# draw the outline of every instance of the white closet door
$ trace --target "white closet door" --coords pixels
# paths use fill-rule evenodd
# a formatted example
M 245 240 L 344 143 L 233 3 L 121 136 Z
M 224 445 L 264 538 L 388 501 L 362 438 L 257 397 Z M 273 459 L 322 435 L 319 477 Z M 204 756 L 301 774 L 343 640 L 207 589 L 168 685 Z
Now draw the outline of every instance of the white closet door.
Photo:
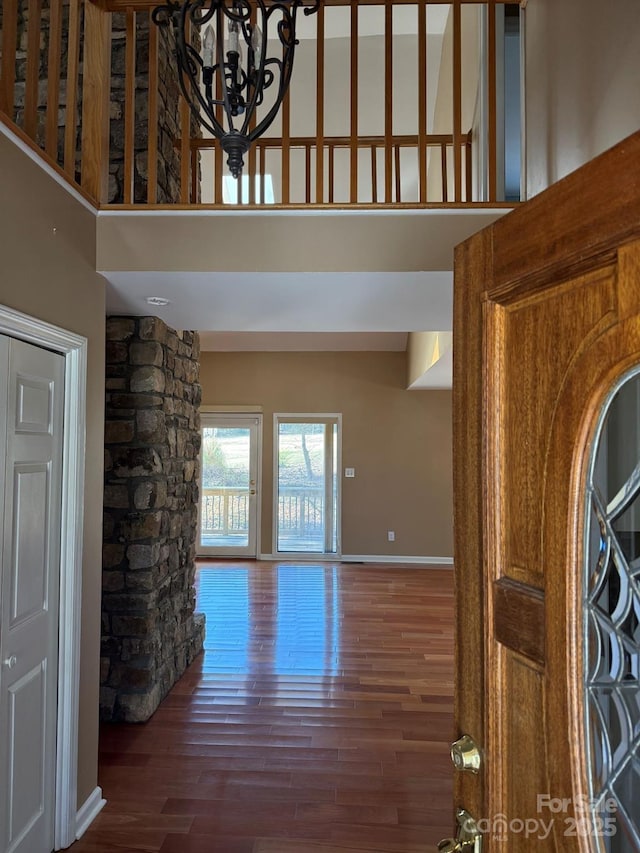
M 49 853 L 54 847 L 54 823 L 56 743 L 60 534 L 64 357 L 32 345 L 0 336 L 0 516 L 3 525 L 0 561 L 0 853 Z

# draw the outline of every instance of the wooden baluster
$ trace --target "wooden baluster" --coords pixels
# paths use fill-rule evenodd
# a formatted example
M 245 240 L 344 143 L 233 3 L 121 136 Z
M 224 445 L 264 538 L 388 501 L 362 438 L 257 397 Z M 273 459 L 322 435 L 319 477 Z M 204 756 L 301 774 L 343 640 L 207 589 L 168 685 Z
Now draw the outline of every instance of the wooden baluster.
M 497 35 L 496 26 L 496 6 L 489 3 L 488 12 L 488 97 L 488 133 L 489 147 L 488 156 L 489 160 L 488 165 L 489 184 L 488 189 L 488 201 L 497 201 L 497 100 L 496 39 Z
M 371 167 L 372 189 L 372 203 L 377 204 L 378 202 L 378 190 L 377 171 L 378 173 L 377 164 L 377 148 L 375 144 L 371 144 Z
M 190 154 L 191 158 L 190 175 L 191 180 L 190 195 L 191 204 L 198 204 L 198 182 L 199 178 L 198 169 L 199 155 L 200 149 L 196 146 L 192 144 Z
M 311 171 L 312 167 L 311 158 L 312 143 L 307 143 L 305 146 L 305 166 L 306 188 L 306 192 L 305 196 L 307 205 L 311 205 L 311 185 L 312 187 Z
M 28 17 L 25 92 L 24 113 L 24 131 L 31 140 L 36 141 L 37 131 L 38 85 L 39 79 L 40 53 L 41 17 L 41 0 L 28 0 Z
M 358 141 L 358 5 L 357 0 L 351 0 L 351 22 L 350 35 L 351 47 L 350 70 L 351 79 L 350 100 L 350 202 L 355 205 L 358 201 L 358 158 L 359 154 Z
M 469 132 L 466 139 L 465 148 L 465 160 L 466 182 L 466 197 L 465 201 L 468 203 L 472 202 L 473 191 L 472 180 L 472 132 Z
M 15 89 L 15 68 L 17 33 L 17 0 L 3 0 L 2 56 L 0 98 L 0 108 L 13 123 L 14 117 Z
M 58 158 L 58 113 L 60 97 L 61 49 L 62 21 L 62 0 L 51 0 L 50 7 L 49 40 L 47 94 L 46 123 L 45 132 L 45 150 L 50 157 L 57 162 Z
M 290 204 L 290 90 L 288 90 L 284 98 L 282 105 L 282 147 L 281 151 L 282 161 L 282 204 Z
M 386 0 L 384 10 L 384 62 L 385 80 L 384 111 L 384 199 L 387 204 L 392 202 L 393 180 L 393 150 L 392 146 L 393 128 L 393 5 L 391 0 Z
M 111 60 L 111 13 L 102 10 L 91 1 L 84 5 L 84 60 L 82 126 L 82 186 L 97 203 L 107 202 L 109 171 L 109 123 Z M 72 132 L 65 139 L 65 170 L 73 176 L 75 157 L 75 120 L 77 77 L 77 63 L 76 74 L 68 77 L 67 84 L 68 109 L 67 116 L 67 129 L 71 126 Z M 78 44 L 72 44 L 70 27 L 69 54 L 77 54 Z M 72 0 L 71 12 L 78 12 L 77 4 Z M 69 103 L 69 87 L 72 91 L 71 103 Z
M 421 203 L 427 203 L 427 39 L 426 0 L 421 0 L 418 6 L 418 159 L 419 181 L 419 199 Z
M 125 204 L 132 204 L 134 200 L 135 158 L 135 111 L 136 77 L 136 12 L 131 8 L 126 9 L 125 62 L 125 81 L 124 94 L 125 104 L 124 127 L 124 173 L 123 200 Z
M 147 203 L 152 204 L 157 203 L 158 146 L 158 88 L 159 28 L 149 20 L 149 62 L 148 85 L 148 140 L 147 163 Z
M 80 5 L 83 0 L 70 0 L 69 7 L 66 88 L 65 130 L 64 149 L 64 170 L 71 179 L 75 181 L 75 174 L 77 119 L 76 115 L 78 99 L 79 49 L 80 21 Z M 100 10 L 96 10 L 96 14 L 90 13 L 90 19 L 95 20 Z M 105 57 L 101 54 L 100 65 L 104 67 Z M 95 64 L 96 57 L 90 57 L 90 61 Z M 110 80 L 110 69 L 105 79 Z M 109 23 L 111 18 L 110 13 L 103 13 L 109 16 Z M 104 35 L 97 37 L 100 42 Z M 104 50 L 104 46 L 99 46 L 100 51 Z M 85 18 L 85 32 L 87 24 Z
M 462 61 L 461 38 L 461 0 L 455 0 L 453 7 L 453 140 L 455 201 L 459 203 L 462 199 L 462 152 L 461 147 L 462 139 L 461 135 L 462 87 Z
M 329 204 L 333 204 L 334 200 L 334 191 L 335 173 L 334 156 L 335 152 L 333 143 L 329 143 L 328 149 L 329 163 L 329 176 L 328 180 L 329 184 Z
M 448 185 L 447 162 L 447 148 L 445 142 L 440 142 L 441 154 L 442 187 L 442 202 L 444 203 L 448 202 Z
M 260 184 L 260 194 L 259 203 L 264 206 L 265 203 L 265 193 L 266 171 L 266 149 L 265 144 L 261 141 L 258 142 L 259 154 L 259 164 Z
M 400 159 L 400 145 L 397 143 L 394 147 L 394 152 L 395 156 L 394 160 L 395 172 L 395 203 L 401 203 L 401 182 Z
M 322 204 L 324 200 L 324 52 L 325 46 L 324 39 L 325 7 L 321 2 L 317 14 L 317 38 L 316 75 L 316 204 Z
M 0 110 L 13 122 L 13 111 L 15 100 L 16 70 L 16 47 L 18 24 L 18 0 L 3 0 L 2 9 L 2 63 L 0 69 L 2 84 L 0 88 Z

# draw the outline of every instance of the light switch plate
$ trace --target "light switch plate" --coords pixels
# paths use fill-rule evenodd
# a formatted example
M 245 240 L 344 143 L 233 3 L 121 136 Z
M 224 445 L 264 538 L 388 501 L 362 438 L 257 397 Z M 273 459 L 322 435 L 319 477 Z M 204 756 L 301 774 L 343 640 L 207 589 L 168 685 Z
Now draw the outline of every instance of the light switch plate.
M 344 474 L 345 478 L 354 478 L 355 476 L 355 468 L 351 467 L 346 467 L 345 470 Z

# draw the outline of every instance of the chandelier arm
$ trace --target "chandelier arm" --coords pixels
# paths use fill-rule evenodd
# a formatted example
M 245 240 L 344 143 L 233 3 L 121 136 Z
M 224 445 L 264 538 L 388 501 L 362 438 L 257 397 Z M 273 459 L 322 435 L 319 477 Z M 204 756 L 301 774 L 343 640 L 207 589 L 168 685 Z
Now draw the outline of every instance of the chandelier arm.
M 277 65 L 279 72 L 278 94 L 271 108 L 256 127 L 247 134 L 248 139 L 252 142 L 264 133 L 273 122 L 288 90 L 292 73 L 295 48 L 297 44 L 295 37 L 296 11 L 303 0 L 296 0 L 289 6 L 283 3 L 275 2 L 266 10 L 264 0 L 256 0 L 264 10 L 264 31 L 268 33 L 268 21 L 271 15 L 278 11 L 282 12 L 283 18 L 278 24 L 278 33 L 280 41 L 284 49 L 282 60 L 275 58 L 261 63 L 263 68 L 269 65 Z M 284 39 L 282 33 L 283 29 L 287 29 L 291 37 Z M 242 130 L 246 131 L 246 121 Z M 266 42 L 266 34 L 264 38 Z
M 232 112 L 232 108 L 229 96 L 229 90 L 226 80 L 226 64 L 224 60 L 224 15 L 228 15 L 227 8 L 223 0 L 217 3 L 217 9 L 216 25 L 218 36 L 216 40 L 216 48 L 219 72 L 222 78 L 222 87 L 223 107 L 229 126 L 231 132 L 235 131 Z M 224 137 L 226 131 L 222 127 L 218 138 Z
M 254 78 L 256 82 L 253 86 L 251 97 L 247 106 L 244 120 L 240 132 L 252 141 L 256 137 L 252 137 L 248 132 L 250 123 L 254 116 L 256 108 L 262 101 L 262 97 L 265 87 L 265 79 L 266 51 L 268 39 L 268 15 L 264 0 L 256 0 L 256 4 L 260 12 L 260 17 L 262 41 L 260 55 L 260 61 L 258 69 L 254 69 Z M 247 91 L 249 91 L 251 77 L 247 77 Z M 251 48 L 250 39 L 246 39 L 250 50 Z
M 207 130 L 217 136 L 224 133 L 224 129 L 217 120 L 208 100 L 203 96 L 196 78 L 190 69 L 197 66 L 201 66 L 201 59 L 193 47 L 181 39 L 179 45 L 176 39 L 179 56 L 179 83 L 184 97 L 198 123 L 202 124 Z M 194 92 L 200 108 L 200 111 L 193 99 Z M 202 109 L 209 120 L 207 122 L 202 116 Z M 186 87 L 185 76 L 188 78 L 190 86 Z
M 261 121 L 248 135 L 250 142 L 254 141 L 268 129 L 274 120 L 285 96 L 290 82 L 293 64 L 292 57 L 288 62 L 277 60 L 270 61 L 281 66 L 278 96 L 271 108 Z

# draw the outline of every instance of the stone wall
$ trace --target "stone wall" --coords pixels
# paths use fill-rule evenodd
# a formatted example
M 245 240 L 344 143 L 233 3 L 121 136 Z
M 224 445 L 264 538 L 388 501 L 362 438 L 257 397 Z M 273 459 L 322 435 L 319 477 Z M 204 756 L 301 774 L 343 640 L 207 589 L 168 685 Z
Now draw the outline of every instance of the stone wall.
M 173 684 L 203 647 L 204 617 L 194 614 L 195 599 L 194 584 L 198 499 L 199 408 L 201 393 L 199 382 L 199 338 L 197 332 L 175 332 L 156 317 L 108 317 L 107 322 L 105 466 L 101 688 L 101 718 L 108 720 L 142 721 L 149 718 Z

